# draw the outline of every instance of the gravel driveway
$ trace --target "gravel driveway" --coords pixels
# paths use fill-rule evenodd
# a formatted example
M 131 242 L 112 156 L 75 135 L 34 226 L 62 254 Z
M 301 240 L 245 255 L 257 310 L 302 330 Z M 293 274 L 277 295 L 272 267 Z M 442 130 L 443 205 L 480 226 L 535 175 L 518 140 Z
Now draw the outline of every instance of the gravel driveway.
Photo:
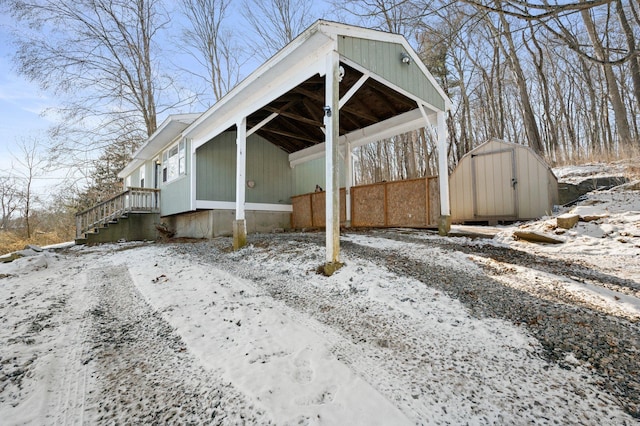
M 332 415 L 349 416 L 362 401 L 347 390 L 357 388 L 391 407 L 390 415 L 402 422 L 417 424 L 636 424 L 640 418 L 640 323 L 628 314 L 609 311 L 566 289 L 566 281 L 580 282 L 636 298 L 638 282 L 578 264 L 537 257 L 515 250 L 477 242 L 465 244 L 426 238 L 423 232 L 383 230 L 343 234 L 342 255 L 347 265 L 330 279 L 316 273 L 324 258 L 324 233 L 293 233 L 249 236 L 249 247 L 233 253 L 229 238 L 161 244 L 131 244 L 75 249 L 31 262 L 32 268 L 1 278 L 0 417 L 16 424 L 119 424 L 123 423 L 240 424 L 332 424 Z M 282 400 L 292 393 L 278 384 L 291 382 L 300 392 L 289 402 Z M 309 341 L 298 344 L 290 331 Z M 230 372 L 228 362 L 238 367 Z

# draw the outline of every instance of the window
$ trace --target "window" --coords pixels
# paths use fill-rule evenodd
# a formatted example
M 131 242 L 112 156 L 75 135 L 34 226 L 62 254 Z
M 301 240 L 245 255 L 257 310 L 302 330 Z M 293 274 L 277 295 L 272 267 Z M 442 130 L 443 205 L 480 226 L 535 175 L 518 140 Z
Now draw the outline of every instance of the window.
M 181 175 L 186 175 L 186 143 L 182 141 L 163 152 L 162 161 L 162 181 L 165 182 L 171 181 Z
M 145 164 L 144 164 L 140 167 L 139 171 L 139 175 L 140 187 L 143 188 L 145 187 L 145 179 L 146 171 Z

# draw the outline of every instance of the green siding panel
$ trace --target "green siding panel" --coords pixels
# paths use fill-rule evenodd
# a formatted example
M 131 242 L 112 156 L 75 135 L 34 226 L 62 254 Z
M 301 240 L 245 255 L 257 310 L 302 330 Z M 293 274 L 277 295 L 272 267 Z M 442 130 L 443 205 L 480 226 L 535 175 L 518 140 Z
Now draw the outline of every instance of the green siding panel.
M 255 188 L 246 188 L 246 201 L 254 203 L 285 204 L 291 204 L 291 197 L 293 190 L 293 173 L 288 160 L 288 154 L 266 140 L 254 134 L 249 137 L 247 143 L 247 163 L 246 178 L 255 182 Z
M 325 172 L 325 157 L 317 159 L 297 165 L 294 169 L 295 189 L 295 195 L 299 195 L 314 192 L 316 184 L 319 184 L 324 190 L 326 185 Z M 339 174 L 339 186 L 344 187 L 346 182 L 345 175 L 345 167 L 340 163 Z
M 445 107 L 445 101 L 436 88 L 422 72 L 414 62 L 407 66 L 400 61 L 401 54 L 406 51 L 401 44 L 370 40 L 344 36 L 340 36 L 338 42 L 338 50 L 340 54 L 412 94 L 420 98 L 443 111 Z
M 250 203 L 289 204 L 293 189 L 293 173 L 289 165 L 287 154 L 264 139 L 254 134 L 247 139 L 247 158 L 246 181 L 251 180 L 255 182 L 255 188 L 246 188 L 246 201 Z M 217 201 L 235 201 L 236 187 L 236 131 L 230 131 L 222 134 L 197 149 L 196 154 L 197 163 L 196 170 L 197 175 L 196 196 L 198 200 Z
M 235 176 L 236 153 L 235 132 L 225 132 L 200 147 L 196 151 L 196 200 L 221 201 L 235 201 L 235 193 L 236 189 Z

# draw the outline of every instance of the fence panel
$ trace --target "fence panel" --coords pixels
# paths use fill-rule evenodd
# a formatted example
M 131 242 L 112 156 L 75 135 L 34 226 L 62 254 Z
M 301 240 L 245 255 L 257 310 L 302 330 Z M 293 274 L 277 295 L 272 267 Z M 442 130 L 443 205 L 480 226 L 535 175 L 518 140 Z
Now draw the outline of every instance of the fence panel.
M 439 190 L 437 176 L 416 179 L 388 182 L 357 186 L 351 188 L 351 226 L 356 227 L 437 227 L 437 221 L 440 215 Z M 292 219 L 292 227 L 298 229 L 311 227 L 320 228 L 325 227 L 325 192 L 320 192 L 300 195 L 292 197 L 293 210 Z M 340 191 L 340 218 L 342 224 L 346 221 L 346 199 L 344 187 Z

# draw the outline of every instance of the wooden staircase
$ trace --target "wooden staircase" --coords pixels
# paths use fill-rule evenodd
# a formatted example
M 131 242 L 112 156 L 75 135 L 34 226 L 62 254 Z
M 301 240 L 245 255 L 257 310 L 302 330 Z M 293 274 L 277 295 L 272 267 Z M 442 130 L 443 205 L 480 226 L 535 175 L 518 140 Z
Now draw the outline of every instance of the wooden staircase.
M 127 190 L 86 210 L 76 214 L 76 244 L 89 244 L 127 240 L 155 239 L 157 235 L 155 224 L 159 221 L 160 211 L 160 193 L 159 189 L 141 188 L 128 188 Z

